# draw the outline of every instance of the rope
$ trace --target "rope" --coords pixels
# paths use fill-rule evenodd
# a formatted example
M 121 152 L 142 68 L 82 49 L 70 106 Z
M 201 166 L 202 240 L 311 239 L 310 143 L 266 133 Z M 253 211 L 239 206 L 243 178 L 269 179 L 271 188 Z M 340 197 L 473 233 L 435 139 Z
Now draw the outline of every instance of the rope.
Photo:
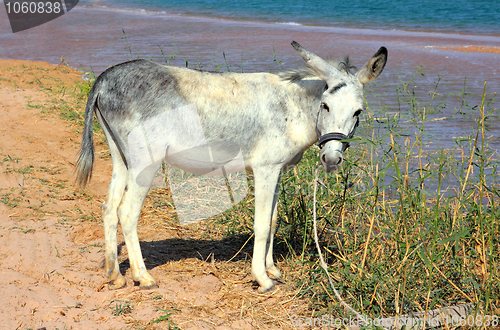
M 365 319 L 363 315 L 358 312 L 343 300 L 341 296 L 334 286 L 331 278 L 328 271 L 327 265 L 324 260 L 318 240 L 317 227 L 316 202 L 316 198 L 318 182 L 318 166 L 316 169 L 315 178 L 313 182 L 313 190 L 314 188 L 313 197 L 314 198 L 313 205 L 313 222 L 314 238 L 320 261 L 320 264 L 324 271 L 328 279 L 330 287 L 333 289 L 335 295 L 341 304 L 348 310 L 352 313 L 355 314 L 358 319 L 362 325 L 366 325 Z

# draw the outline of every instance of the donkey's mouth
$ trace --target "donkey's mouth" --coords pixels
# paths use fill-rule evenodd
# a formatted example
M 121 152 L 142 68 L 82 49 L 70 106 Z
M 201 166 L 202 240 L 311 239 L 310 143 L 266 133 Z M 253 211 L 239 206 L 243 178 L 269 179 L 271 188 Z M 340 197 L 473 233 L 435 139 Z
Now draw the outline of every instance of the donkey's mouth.
M 322 163 L 323 168 L 326 173 L 330 173 L 336 171 L 337 171 L 339 166 L 338 165 L 328 164 Z

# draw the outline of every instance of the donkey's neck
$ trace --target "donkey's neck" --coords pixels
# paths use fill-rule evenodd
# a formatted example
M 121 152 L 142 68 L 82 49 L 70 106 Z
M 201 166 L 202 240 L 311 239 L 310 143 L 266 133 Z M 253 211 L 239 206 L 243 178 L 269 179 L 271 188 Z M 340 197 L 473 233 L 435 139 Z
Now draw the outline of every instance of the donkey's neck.
M 296 82 L 287 83 L 291 97 L 292 104 L 289 105 L 289 111 L 297 121 L 296 125 L 300 125 L 300 130 L 302 131 L 301 148 L 304 150 L 308 148 L 317 141 L 316 126 L 316 121 L 325 84 L 325 82 L 318 80 L 304 80 Z

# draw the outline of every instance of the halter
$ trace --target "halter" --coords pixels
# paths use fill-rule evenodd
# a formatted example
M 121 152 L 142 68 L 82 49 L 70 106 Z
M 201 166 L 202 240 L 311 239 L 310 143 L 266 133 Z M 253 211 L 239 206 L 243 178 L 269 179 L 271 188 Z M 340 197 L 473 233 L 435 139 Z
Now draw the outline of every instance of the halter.
M 325 134 L 321 136 L 319 134 L 318 127 L 319 115 L 321 111 L 321 108 L 320 110 L 317 117 L 316 124 L 316 132 L 318 140 L 318 146 L 319 146 L 321 150 L 323 146 L 328 142 L 334 140 L 339 141 L 353 138 L 354 135 L 356 130 L 359 125 L 359 117 L 356 117 L 356 122 L 353 129 L 352 130 L 347 137 L 345 134 L 337 132 L 329 133 Z M 344 152 L 350 146 L 349 142 L 342 142 L 343 147 L 342 148 L 342 152 Z

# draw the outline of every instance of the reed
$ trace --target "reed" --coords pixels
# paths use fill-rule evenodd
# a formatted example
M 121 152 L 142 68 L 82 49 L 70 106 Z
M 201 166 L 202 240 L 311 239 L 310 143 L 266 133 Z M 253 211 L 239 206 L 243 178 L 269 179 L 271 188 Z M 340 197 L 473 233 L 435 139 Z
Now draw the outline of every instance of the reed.
M 349 150 L 345 166 L 335 175 L 322 175 L 318 189 L 318 207 L 319 235 L 331 276 L 337 280 L 337 287 L 343 296 L 355 309 L 372 318 L 400 315 L 464 303 L 475 303 L 479 312 L 488 315 L 498 314 L 500 301 L 498 263 L 499 247 L 498 230 L 499 206 L 498 153 L 489 146 L 490 141 L 485 134 L 485 119 L 498 109 L 489 109 L 486 103 L 486 84 L 482 95 L 476 96 L 479 105 L 468 109 L 477 113 L 477 128 L 475 134 L 467 138 L 457 139 L 457 148 L 430 150 L 426 147 L 425 123 L 434 98 L 425 106 L 411 94 L 401 94 L 409 84 L 399 85 L 398 103 L 408 105 L 407 111 L 418 123 L 414 136 L 398 134 L 403 130 L 390 113 L 379 113 L 376 121 L 369 105 L 365 121 L 361 126 L 364 130 L 355 147 Z M 285 263 L 293 263 L 295 268 L 303 268 L 288 275 L 311 301 L 312 308 L 319 315 L 326 313 L 338 317 L 346 316 L 338 303 L 331 299 L 332 295 L 319 265 L 311 237 L 312 202 L 311 193 L 314 171 L 318 163 L 318 152 L 314 147 L 306 152 L 303 162 L 296 168 L 283 174 L 280 202 L 281 223 L 278 231 L 279 241 L 285 251 Z M 381 115 L 385 117 L 385 133 L 377 135 Z

